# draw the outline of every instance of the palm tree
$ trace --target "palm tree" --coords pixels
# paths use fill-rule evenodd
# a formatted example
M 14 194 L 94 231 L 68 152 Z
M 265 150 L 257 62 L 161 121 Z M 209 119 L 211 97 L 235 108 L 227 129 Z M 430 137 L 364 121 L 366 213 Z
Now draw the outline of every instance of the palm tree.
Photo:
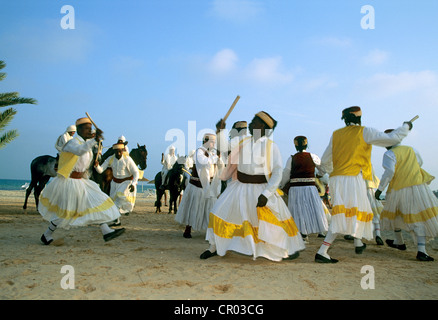
M 2 149 L 19 135 L 17 130 L 15 129 L 10 130 L 3 133 L 6 127 L 12 120 L 17 111 L 13 108 L 9 106 L 21 104 L 37 104 L 37 100 L 30 98 L 25 98 L 19 97 L 19 92 L 10 92 L 8 93 L 0 93 L 0 107 L 9 107 L 4 111 L 0 113 L 0 149 Z M 6 78 L 6 73 L 0 72 L 0 82 Z M 5 62 L 0 60 L 0 70 L 2 70 L 6 66 Z

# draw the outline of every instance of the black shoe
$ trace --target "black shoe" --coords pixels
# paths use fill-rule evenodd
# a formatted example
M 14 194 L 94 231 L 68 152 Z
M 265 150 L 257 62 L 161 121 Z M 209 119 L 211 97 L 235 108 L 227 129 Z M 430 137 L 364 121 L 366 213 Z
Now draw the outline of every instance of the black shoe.
M 350 235 L 344 235 L 344 239 L 346 240 L 350 240 L 348 241 L 353 240 L 354 240 L 354 237 Z
M 112 227 L 121 226 L 121 222 L 119 221 L 118 223 L 117 220 L 116 220 L 111 224 L 107 226 Z
M 42 235 L 40 240 L 42 241 L 44 245 L 49 245 L 52 241 L 53 243 L 53 239 L 47 240 L 44 234 Z
M 417 254 L 416 259 L 420 261 L 434 261 L 434 258 L 431 257 L 425 253 L 418 251 Z
M 355 253 L 358 254 L 362 254 L 363 252 L 366 248 L 366 244 L 364 242 L 363 246 L 357 247 L 355 247 Z
M 300 254 L 299 251 L 295 252 L 294 254 L 290 255 L 286 258 L 282 259 L 285 260 L 293 260 L 299 257 Z
M 379 245 L 384 245 L 384 243 L 381 237 L 380 236 L 376 236 L 375 241 L 376 239 L 376 244 Z
M 103 236 L 105 242 L 109 241 L 117 237 L 123 233 L 124 233 L 125 229 L 126 228 L 122 228 L 118 229 L 115 229 L 114 232 L 109 233 Z
M 394 244 L 394 240 L 387 239 L 385 242 L 386 242 L 389 247 L 395 248 L 403 251 L 406 250 L 406 246 L 405 244 L 399 245 Z
M 200 259 L 207 259 L 209 258 L 217 255 L 217 252 L 216 251 L 212 252 L 208 250 L 207 250 L 200 255 Z
M 329 258 L 327 258 L 317 253 L 315 256 L 315 262 L 320 263 L 337 263 L 338 261 L 337 259 Z

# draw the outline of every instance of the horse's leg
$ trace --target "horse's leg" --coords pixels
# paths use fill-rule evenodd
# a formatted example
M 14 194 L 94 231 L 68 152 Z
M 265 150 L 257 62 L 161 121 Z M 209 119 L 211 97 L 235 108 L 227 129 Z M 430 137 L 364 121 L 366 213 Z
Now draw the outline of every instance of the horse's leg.
M 164 205 L 167 206 L 167 194 L 165 189 L 164 192 Z
M 43 176 L 36 187 L 35 186 L 34 194 L 36 206 L 37 213 L 38 212 L 39 198 L 42 191 L 49 180 L 50 178 L 50 176 Z
M 155 203 L 156 209 L 155 213 L 160 213 L 161 211 L 161 203 L 162 193 L 160 189 L 158 188 L 156 188 L 156 201 Z
M 169 189 L 169 210 L 168 214 L 171 214 L 172 213 L 172 209 L 174 204 L 173 194 L 173 190 L 171 189 Z
M 33 180 L 32 180 L 29 186 L 26 191 L 25 201 L 23 207 L 24 210 L 28 209 L 27 208 L 28 197 L 29 197 L 36 184 L 37 183 Z

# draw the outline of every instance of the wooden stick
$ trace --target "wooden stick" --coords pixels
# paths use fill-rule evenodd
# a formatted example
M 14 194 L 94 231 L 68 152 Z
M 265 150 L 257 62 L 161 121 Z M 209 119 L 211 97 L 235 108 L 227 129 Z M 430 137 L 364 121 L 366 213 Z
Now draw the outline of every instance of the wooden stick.
M 232 111 L 240 98 L 240 97 L 238 94 L 230 108 L 229 109 L 227 113 L 223 119 L 224 123 L 225 122 Z
M 91 119 L 90 115 L 86 112 L 85 112 L 87 116 L 93 125 L 94 125 L 97 130 L 98 128 L 98 127 L 95 122 Z
M 418 119 L 419 117 L 417 114 L 415 117 L 410 120 L 411 123 Z

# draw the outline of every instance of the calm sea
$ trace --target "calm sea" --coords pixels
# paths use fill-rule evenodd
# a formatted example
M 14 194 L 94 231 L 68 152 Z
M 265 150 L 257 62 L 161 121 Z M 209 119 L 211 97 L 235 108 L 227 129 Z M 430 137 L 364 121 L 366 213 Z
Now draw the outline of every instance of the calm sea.
M 30 180 L 7 179 L 0 179 L 0 190 L 25 190 L 30 182 Z M 151 189 L 155 190 L 155 185 L 153 184 L 148 184 L 147 182 L 143 181 L 139 181 L 138 183 L 138 187 L 137 192 L 146 192 Z

